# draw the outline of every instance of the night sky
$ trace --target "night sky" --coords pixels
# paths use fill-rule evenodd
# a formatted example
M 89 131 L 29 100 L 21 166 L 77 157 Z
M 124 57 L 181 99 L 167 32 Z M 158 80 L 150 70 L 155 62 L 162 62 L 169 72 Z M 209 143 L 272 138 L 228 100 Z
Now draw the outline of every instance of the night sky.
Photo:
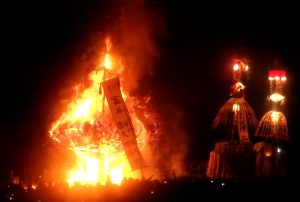
M 206 160 L 211 145 L 209 136 L 213 119 L 221 105 L 228 99 L 230 86 L 232 81 L 230 62 L 235 57 L 249 58 L 251 70 L 246 80 L 247 90 L 246 97 L 259 119 L 267 110 L 266 97 L 268 93 L 267 71 L 276 65 L 287 70 L 287 96 L 286 111 L 291 141 L 291 160 L 296 160 L 296 149 L 299 145 L 299 126 L 297 117 L 298 109 L 297 101 L 299 94 L 297 79 L 299 75 L 300 34 L 299 25 L 300 14 L 293 5 L 272 4 L 264 5 L 255 4 L 251 5 L 210 5 L 185 1 L 146 1 L 146 7 L 163 21 L 161 33 L 154 39 L 160 55 L 153 63 L 151 74 L 146 75 L 137 91 L 150 91 L 162 117 L 171 116 L 176 110 L 181 116 L 181 124 L 188 137 L 188 158 Z M 43 154 L 43 148 L 48 143 L 47 133 L 55 115 L 54 110 L 56 103 L 62 98 L 61 89 L 67 87 L 77 78 L 75 60 L 86 49 L 91 38 L 96 35 L 104 39 L 114 18 L 113 8 L 116 7 L 118 1 L 75 0 L 45 1 L 18 1 L 1 3 L 1 28 L 0 37 L 1 63 L 0 154 L 1 167 L 0 171 L 5 173 L 7 169 L 25 165 L 35 157 L 36 153 Z

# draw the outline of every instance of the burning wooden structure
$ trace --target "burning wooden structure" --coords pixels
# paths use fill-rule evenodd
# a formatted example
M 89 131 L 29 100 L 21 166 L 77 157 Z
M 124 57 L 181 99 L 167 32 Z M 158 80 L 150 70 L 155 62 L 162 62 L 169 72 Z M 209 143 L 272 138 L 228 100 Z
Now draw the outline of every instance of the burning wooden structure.
M 286 72 L 283 70 L 270 70 L 269 73 L 270 95 L 267 99 L 271 102 L 272 110 L 267 112 L 261 119 L 257 128 L 255 135 L 259 141 L 255 144 L 254 149 L 256 152 L 256 175 L 265 177 L 272 176 L 284 176 L 286 172 L 286 152 L 284 146 L 289 140 L 287 122 L 284 114 L 282 111 L 282 107 L 285 101 L 285 95 L 284 97 L 283 87 L 286 81 Z
M 122 71 L 123 67 L 115 62 L 114 58 L 110 54 L 111 44 L 107 39 L 105 56 L 102 61 L 89 75 L 89 80 L 88 85 L 76 86 L 77 95 L 69 103 L 66 110 L 62 114 L 60 118 L 54 122 L 50 132 L 50 137 L 58 143 L 72 152 L 76 162 L 66 174 L 66 181 L 71 186 L 77 183 L 85 185 L 95 185 L 99 184 L 103 185 L 109 182 L 115 184 L 120 184 L 124 178 L 141 179 L 143 174 L 141 169 L 146 166 L 142 153 L 147 144 L 148 138 L 152 133 L 144 124 L 138 116 L 134 106 L 134 102 L 123 89 L 120 83 L 119 76 Z M 150 113 L 146 111 L 149 124 L 152 120 Z M 142 114 L 142 111 L 137 112 Z
M 231 97 L 220 109 L 213 123 L 213 128 L 217 133 L 221 134 L 221 140 L 216 143 L 213 151 L 210 152 L 209 162 L 207 169 L 207 177 L 212 178 L 220 178 L 224 179 L 237 178 L 241 178 L 250 176 L 253 170 L 251 164 L 253 160 L 253 155 L 249 132 L 256 127 L 257 121 L 254 111 L 252 109 L 245 99 L 245 95 L 244 93 L 245 87 L 242 81 L 243 73 L 247 72 L 249 68 L 248 65 L 247 60 L 233 60 L 233 77 L 234 83 L 231 88 Z

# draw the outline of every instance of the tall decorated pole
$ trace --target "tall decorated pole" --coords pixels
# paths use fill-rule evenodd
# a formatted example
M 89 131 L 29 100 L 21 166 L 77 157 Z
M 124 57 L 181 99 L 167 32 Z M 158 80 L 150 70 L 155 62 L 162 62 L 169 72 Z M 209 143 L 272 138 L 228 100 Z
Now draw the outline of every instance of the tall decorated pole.
M 99 66 L 101 67 L 97 69 L 104 72 L 103 73 L 102 82 L 106 80 L 107 79 L 107 75 L 111 66 L 110 56 L 110 52 L 111 46 L 112 46 L 109 38 L 105 39 L 106 49 L 103 63 Z M 103 89 L 100 82 L 99 93 L 101 96 L 102 94 L 102 112 L 104 115 L 105 111 L 105 94 L 103 93 L 102 92 Z
M 207 169 L 207 177 L 212 178 L 222 178 L 224 179 L 245 177 L 251 174 L 251 172 L 249 172 L 251 160 L 251 152 L 250 129 L 256 128 L 257 120 L 255 114 L 251 107 L 245 99 L 245 86 L 243 83 L 243 75 L 248 72 L 249 68 L 247 59 L 235 59 L 232 64 L 233 78 L 233 83 L 230 94 L 231 98 L 221 107 L 213 122 L 213 129 L 222 139 L 216 143 L 213 151 L 210 152 L 209 162 Z
M 285 70 L 270 70 L 269 75 L 270 95 L 268 96 L 271 106 L 271 110 L 266 113 L 261 119 L 257 128 L 255 135 L 259 141 L 255 144 L 254 148 L 257 153 L 256 164 L 256 176 L 281 176 L 285 175 L 286 171 L 286 153 L 284 147 L 285 143 L 289 141 L 287 121 L 285 116 L 283 112 L 283 108 L 285 101 L 284 90 L 284 86 L 287 79 Z
M 141 169 L 146 166 L 145 162 L 142 156 L 137 143 L 136 138 L 135 130 L 133 126 L 131 118 L 129 112 L 122 96 L 121 87 L 119 77 L 115 77 L 111 75 L 109 71 L 110 65 L 110 56 L 109 52 L 111 48 L 111 44 L 108 37 L 106 41 L 106 51 L 104 59 L 104 64 L 102 65 L 103 75 L 102 81 L 100 85 L 99 91 L 101 95 L 103 89 L 102 106 L 102 111 L 104 114 L 105 104 L 105 100 L 106 98 L 111 113 L 116 126 L 117 133 L 118 133 L 126 155 L 132 169 L 132 170 Z
M 137 169 L 141 169 L 145 166 L 145 162 L 142 156 L 137 144 L 135 132 L 128 110 L 124 101 L 121 94 L 119 78 L 117 77 L 107 80 L 102 83 L 105 95 L 113 118 L 121 141 L 127 157 L 131 166 L 133 170 Z

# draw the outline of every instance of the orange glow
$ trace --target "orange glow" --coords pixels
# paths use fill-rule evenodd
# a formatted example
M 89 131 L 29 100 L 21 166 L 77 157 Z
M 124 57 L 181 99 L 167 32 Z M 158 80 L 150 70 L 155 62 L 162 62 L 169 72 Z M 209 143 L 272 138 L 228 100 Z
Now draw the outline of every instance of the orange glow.
M 247 72 L 249 69 L 248 61 L 245 59 L 234 59 L 233 62 L 233 69 L 236 73 L 236 71 L 243 72 Z
M 240 108 L 239 104 L 235 103 L 234 105 L 233 103 L 233 110 L 234 112 L 238 112 L 240 109 Z
M 270 151 L 265 151 L 265 156 L 267 157 L 271 157 L 272 156 L 272 152 Z
M 270 70 L 269 73 L 269 77 L 268 77 L 270 81 L 276 80 L 277 81 L 285 81 L 287 80 L 286 73 L 284 70 Z
M 110 41 L 110 38 L 108 38 L 105 40 L 106 46 L 106 53 L 104 57 L 104 62 L 103 60 L 104 64 L 103 65 L 106 70 L 111 69 L 112 65 L 111 62 L 112 64 L 111 58 L 109 53 L 111 49 L 112 45 Z
M 117 184 L 120 185 L 123 179 L 122 171 L 121 168 L 116 168 L 112 170 L 111 169 L 110 174 L 111 181 L 113 184 Z
M 239 65 L 237 64 L 236 64 L 233 66 L 233 70 L 236 71 L 240 70 L 239 69 Z
M 91 100 L 89 99 L 87 99 L 87 100 L 80 104 L 76 110 L 73 116 L 74 119 L 82 117 L 87 117 L 89 114 L 89 112 L 91 104 Z
M 120 185 L 125 177 L 128 178 L 140 179 L 140 171 L 132 171 L 126 156 L 114 123 L 106 100 L 104 99 L 103 94 L 99 94 L 99 87 L 101 82 L 105 77 L 104 69 L 98 69 L 93 71 L 89 74 L 89 78 L 91 85 L 79 92 L 79 96 L 75 99 L 70 101 L 68 108 L 64 111 L 59 119 L 53 123 L 50 133 L 52 139 L 65 146 L 75 154 L 76 160 L 75 165 L 66 172 L 66 180 L 71 187 L 74 183 L 93 185 L 99 184 L 104 185 L 109 182 Z M 122 89 L 122 94 L 128 108 L 136 134 L 139 149 L 142 151 L 146 144 L 147 131 L 142 122 L 138 119 L 133 106 L 133 101 Z M 109 69 L 110 75 L 113 75 L 120 72 L 120 71 L 110 56 L 108 52 L 111 48 L 110 40 L 106 40 L 106 52 L 102 60 L 106 70 Z
M 105 69 L 110 69 L 111 68 L 110 57 L 109 53 L 106 53 L 105 58 L 104 65 Z
M 242 90 L 246 87 L 240 82 L 238 82 L 235 84 L 237 89 L 238 89 L 238 91 Z
M 278 81 L 285 81 L 288 79 L 286 77 L 282 77 L 277 76 L 273 77 L 269 77 L 267 78 L 271 81 L 275 80 Z
M 72 185 L 76 182 L 80 182 L 82 184 L 87 184 L 85 183 L 96 185 L 98 181 L 99 177 L 98 173 L 99 167 L 99 162 L 98 158 L 94 157 L 84 156 L 80 155 L 76 155 L 78 156 L 77 161 L 78 165 L 78 169 L 74 171 L 72 169 L 69 173 L 69 177 L 67 180 L 67 182 L 71 185 Z
M 276 112 L 274 110 L 271 114 L 271 118 L 273 122 L 278 122 L 280 114 L 278 113 L 280 112 Z
M 264 155 L 267 157 L 271 157 L 273 154 L 273 149 L 272 145 L 268 144 L 265 144 L 264 147 Z
M 277 102 L 282 101 L 285 97 L 278 93 L 275 93 L 271 95 L 270 98 L 273 102 Z

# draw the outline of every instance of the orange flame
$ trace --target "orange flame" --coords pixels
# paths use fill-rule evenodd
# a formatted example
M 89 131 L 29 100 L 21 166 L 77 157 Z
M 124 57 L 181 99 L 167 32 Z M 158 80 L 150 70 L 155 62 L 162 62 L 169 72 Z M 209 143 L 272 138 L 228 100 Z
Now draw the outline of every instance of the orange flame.
M 111 63 L 110 56 L 109 52 L 112 46 L 111 41 L 110 43 L 110 38 L 107 38 L 106 41 L 106 52 L 104 61 L 104 65 L 105 69 L 110 69 L 111 67 Z
M 111 65 L 110 61 L 110 57 L 109 53 L 106 53 L 105 58 L 104 66 L 106 69 L 110 69 Z
M 105 71 L 110 71 L 111 74 L 115 72 L 120 71 L 112 61 L 109 52 L 111 49 L 110 39 L 106 39 L 106 51 L 102 66 L 106 67 L 95 70 L 90 73 L 89 78 L 91 85 L 83 90 L 77 98 L 69 103 L 68 108 L 57 121 L 53 123 L 52 129 L 50 131 L 50 136 L 56 141 L 68 147 L 76 155 L 76 166 L 68 171 L 66 180 L 71 187 L 74 183 L 95 185 L 98 184 L 104 185 L 109 181 L 114 184 L 121 184 L 124 177 L 139 178 L 139 174 L 132 171 L 121 144 L 106 101 L 104 96 L 99 93 L 99 86 L 100 82 L 106 79 Z M 131 101 L 128 97 L 125 92 L 122 93 L 126 103 L 129 103 L 128 108 L 136 134 L 139 147 L 142 150 L 146 142 L 147 131 L 143 124 L 138 118 L 132 106 Z

